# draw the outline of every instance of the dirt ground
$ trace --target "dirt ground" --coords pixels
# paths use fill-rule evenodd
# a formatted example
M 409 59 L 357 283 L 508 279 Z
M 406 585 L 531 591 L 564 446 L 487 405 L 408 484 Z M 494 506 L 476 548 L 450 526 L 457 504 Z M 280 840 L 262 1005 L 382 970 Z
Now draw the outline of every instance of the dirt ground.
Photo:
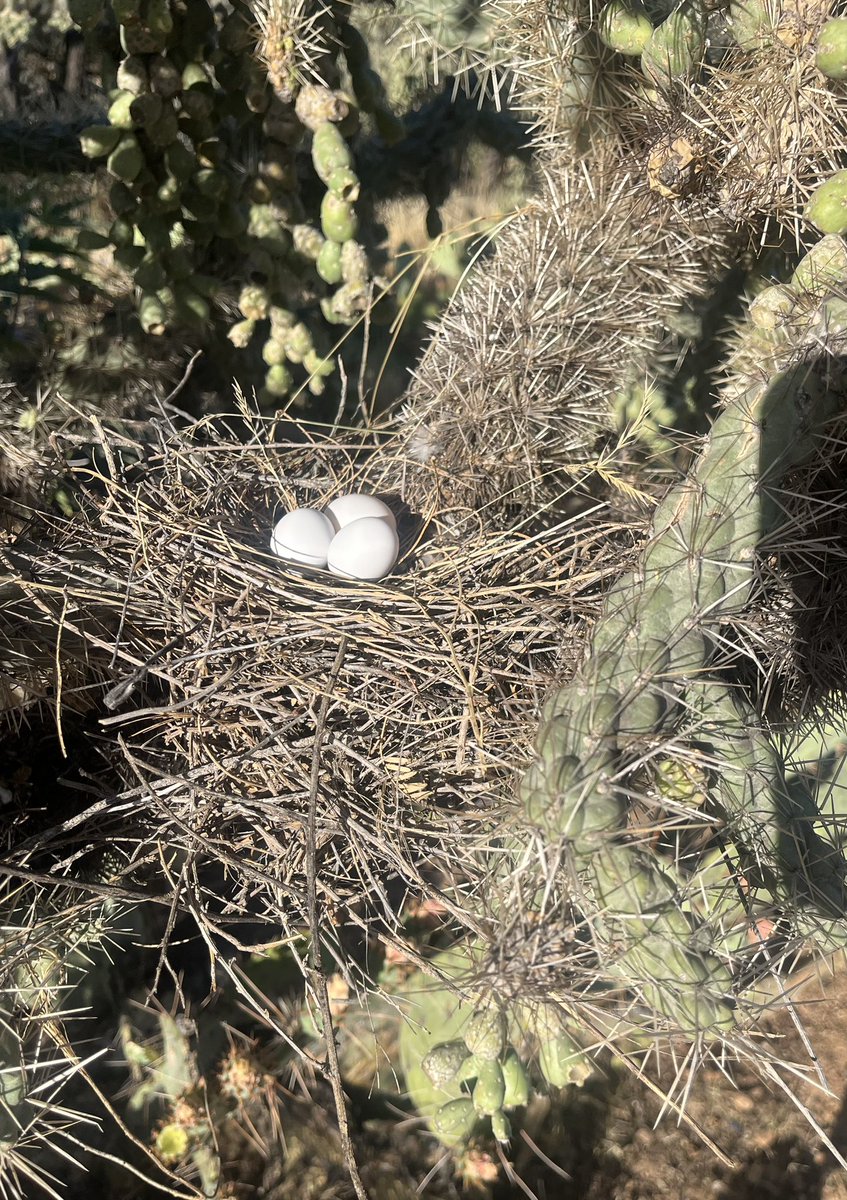
M 590 1179 L 563 1181 L 560 1197 L 580 1195 L 588 1200 L 697 1200 L 701 1197 L 728 1200 L 847 1200 L 847 1173 L 797 1106 L 775 1082 L 764 1082 L 749 1069 L 734 1067 L 732 1084 L 716 1065 L 699 1071 L 685 1105 L 685 1114 L 717 1148 L 712 1149 L 690 1124 L 679 1123 L 673 1113 L 666 1113 L 654 1129 L 662 1104 L 642 1082 L 630 1080 L 618 1090 L 607 1115 L 604 1136 L 595 1147 Z M 818 1079 L 806 1045 L 811 1046 L 830 1092 L 785 1075 L 800 1105 L 804 1105 L 842 1157 L 847 1161 L 847 964 L 834 961 L 829 967 L 798 972 L 790 981 L 798 1022 L 786 1008 L 768 1017 L 764 1025 L 779 1058 L 803 1065 L 807 1075 Z M 548 1200 L 558 1193 L 550 1189 Z

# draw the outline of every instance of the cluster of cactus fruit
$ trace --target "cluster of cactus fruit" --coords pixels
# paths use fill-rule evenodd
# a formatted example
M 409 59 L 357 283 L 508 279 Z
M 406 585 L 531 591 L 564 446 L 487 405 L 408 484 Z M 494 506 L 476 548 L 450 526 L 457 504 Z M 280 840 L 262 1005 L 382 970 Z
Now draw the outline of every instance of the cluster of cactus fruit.
M 231 344 L 242 350 L 260 335 L 266 368 L 264 402 L 284 398 L 296 388 L 291 366 L 301 366 L 306 376 L 298 386 L 319 395 L 332 368 L 325 325 L 352 325 L 371 304 L 374 282 L 366 250 L 357 239 L 359 185 L 351 142 L 361 111 L 371 113 L 382 137 L 401 137 L 404 125 L 389 112 L 360 34 L 348 23 L 341 4 L 330 9 L 272 5 L 259 25 L 249 7 L 238 2 L 223 17 L 205 0 L 118 0 L 110 6 L 78 1 L 71 14 L 90 35 L 111 15 L 118 24 L 124 57 L 117 66 L 106 124 L 90 126 L 81 135 L 82 150 L 89 158 L 103 158 L 113 181 L 109 198 L 115 217 L 108 234 L 117 263 L 132 274 L 142 329 L 153 336 L 180 327 L 203 329 L 231 300 L 231 281 L 243 280 L 234 298 L 242 318 L 228 329 Z M 311 136 L 311 164 L 325 191 L 315 212 L 311 197 L 314 187 L 298 149 L 306 136 Z M 339 56 L 344 58 L 355 96 L 303 76 L 340 81 Z M 312 27 L 314 47 L 310 58 L 300 53 L 303 31 Z M 85 233 L 86 247 L 101 241 L 95 234 Z

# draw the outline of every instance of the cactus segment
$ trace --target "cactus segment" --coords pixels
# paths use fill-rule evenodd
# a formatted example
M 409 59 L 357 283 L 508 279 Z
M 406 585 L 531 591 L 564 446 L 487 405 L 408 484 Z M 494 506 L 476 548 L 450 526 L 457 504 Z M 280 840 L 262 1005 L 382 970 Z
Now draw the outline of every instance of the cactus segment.
M 655 85 L 662 88 L 669 88 L 676 82 L 692 78 L 700 68 L 706 48 L 706 14 L 699 0 L 685 0 L 654 30 L 645 45 L 641 55 L 642 70 Z
M 830 79 L 841 81 L 847 79 L 847 17 L 840 16 L 831 19 L 825 24 L 819 33 L 816 50 L 815 63 L 819 71 Z
M 809 249 L 792 274 L 789 287 L 795 295 L 810 296 L 816 299 L 822 299 L 834 290 L 847 290 L 847 243 L 839 236 L 830 234 L 823 237 Z
M 326 192 L 321 205 L 321 227 L 326 238 L 338 243 L 342 243 L 355 238 L 358 227 L 358 222 L 351 204 L 341 199 L 332 192 Z
M 110 174 L 127 183 L 133 182 L 140 174 L 144 165 L 144 157 L 137 138 L 132 134 L 124 134 L 116 147 L 109 156 L 107 162 L 107 168 Z
M 495 1007 L 475 1013 L 471 1018 L 464 1031 L 464 1040 L 469 1053 L 481 1060 L 490 1061 L 498 1059 L 504 1053 L 506 1042 L 506 1021 L 503 1012 Z
M 831 235 L 841 235 L 847 233 L 847 170 L 841 170 L 823 183 L 812 194 L 804 211 L 804 217 L 823 233 Z
M 473 1101 L 469 1098 L 461 1097 L 443 1104 L 436 1112 L 433 1119 L 433 1129 L 447 1148 L 457 1148 L 468 1140 L 478 1120 L 478 1116 Z
M 83 130 L 80 136 L 80 142 L 82 153 L 89 158 L 106 157 L 115 149 L 121 137 L 121 129 L 110 125 L 97 125 Z
M 515 1051 L 510 1048 L 502 1062 L 502 1071 L 505 1087 L 502 1107 L 506 1109 L 525 1106 L 528 1102 L 529 1096 L 529 1079 L 523 1063 Z
M 626 55 L 636 56 L 642 53 L 650 40 L 654 31 L 653 25 L 644 6 L 637 0 L 609 0 L 601 12 L 598 25 L 598 33 L 604 44 L 614 51 Z
M 488 1116 L 501 1111 L 504 1103 L 506 1087 L 503 1071 L 500 1062 L 495 1059 L 480 1061 L 476 1081 L 472 1095 L 473 1103 L 476 1110 L 480 1115 Z
M 340 169 L 353 170 L 353 156 L 346 141 L 336 125 L 326 120 L 313 134 L 312 151 L 312 158 L 317 174 L 324 184 L 328 184 L 333 173 Z

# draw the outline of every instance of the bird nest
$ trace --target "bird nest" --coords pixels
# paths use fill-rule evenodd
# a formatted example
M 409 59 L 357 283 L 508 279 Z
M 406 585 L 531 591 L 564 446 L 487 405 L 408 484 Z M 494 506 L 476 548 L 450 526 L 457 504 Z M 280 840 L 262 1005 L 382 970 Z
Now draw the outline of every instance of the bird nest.
M 82 847 L 110 847 L 108 878 L 118 895 L 146 897 L 193 914 L 210 946 L 265 944 L 321 924 L 351 927 L 407 951 L 398 917 L 406 897 L 436 901 L 458 926 L 481 932 L 466 900 L 483 875 L 485 847 L 511 804 L 514 776 L 530 756 L 541 700 L 553 682 L 572 671 L 604 586 L 631 551 L 639 527 L 584 497 L 563 520 L 526 513 L 508 528 L 493 528 L 479 515 L 410 510 L 404 500 L 407 469 L 426 470 L 408 461 L 393 434 L 359 434 L 257 421 L 247 441 L 222 421 L 164 435 L 132 477 L 122 474 L 117 447 L 103 444 L 105 470 L 77 470 L 81 511 L 31 547 L 14 551 L 16 600 L 8 604 L 9 630 L 19 620 L 55 669 L 51 705 L 61 739 L 66 715 L 84 699 L 120 764 L 124 788 L 39 831 L 36 843 L 54 878 L 72 875 Z M 394 572 L 378 584 L 350 581 L 276 559 L 267 548 L 273 522 L 294 505 L 319 507 L 352 489 L 381 495 L 397 513 L 402 552 Z M 31 861 L 33 837 L 19 861 Z

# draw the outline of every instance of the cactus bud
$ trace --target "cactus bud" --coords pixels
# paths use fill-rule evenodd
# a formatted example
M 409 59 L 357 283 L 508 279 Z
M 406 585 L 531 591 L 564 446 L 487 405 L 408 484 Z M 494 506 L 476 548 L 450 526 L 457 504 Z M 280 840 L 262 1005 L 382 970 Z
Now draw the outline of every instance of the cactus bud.
M 334 91 L 322 85 L 304 84 L 300 89 L 295 102 L 295 112 L 301 123 L 314 133 L 326 122 L 341 122 L 347 115 L 350 108 L 348 100 L 342 93 Z
M 156 55 L 150 59 L 147 69 L 148 71 L 151 90 L 165 99 L 171 99 L 178 94 L 182 87 L 181 73 L 174 63 L 169 59 L 160 55 Z
M 455 1079 L 457 1073 L 469 1056 L 467 1048 L 463 1041 L 452 1041 L 434 1046 L 424 1058 L 421 1065 L 423 1069 L 433 1084 L 440 1089 Z
M 135 98 L 134 93 L 127 91 L 122 91 L 116 96 L 107 113 L 108 120 L 110 125 L 122 130 L 129 130 L 133 128 L 133 121 L 131 113 L 131 106 Z
M 368 263 L 364 248 L 354 240 L 348 240 L 343 244 L 341 252 L 341 271 L 344 282 L 348 284 L 364 285 L 368 278 Z
M 492 1007 L 474 1014 L 469 1021 L 464 1032 L 465 1043 L 470 1053 L 483 1060 L 494 1060 L 499 1058 L 505 1049 L 506 1037 L 506 1024 L 504 1015 L 499 1009 Z
M 270 366 L 265 376 L 265 386 L 268 392 L 275 398 L 281 398 L 286 396 L 290 393 L 293 383 L 293 378 L 288 368 L 282 364 Z
M 265 363 L 269 366 L 283 365 L 286 361 L 287 356 L 285 344 L 277 338 L 271 337 L 264 345 L 262 351 L 262 356 Z
M 311 334 L 307 326 L 300 321 L 284 333 L 283 337 L 286 353 L 290 361 L 294 363 L 301 363 L 313 347 Z
M 245 319 L 233 325 L 228 331 L 227 336 L 232 345 L 238 349 L 242 349 L 246 348 L 252 338 L 255 331 L 256 320 Z
M 491 1115 L 492 1134 L 499 1143 L 507 1143 L 511 1138 L 512 1133 L 510 1121 L 501 1109 Z
M 164 334 L 167 328 L 167 313 L 165 305 L 157 295 L 150 293 L 145 293 L 141 297 L 138 308 L 139 317 L 142 329 L 145 333 L 157 336 Z
M 238 304 L 239 309 L 245 318 L 255 320 L 261 320 L 267 318 L 270 307 L 270 298 L 266 289 L 260 285 L 252 284 L 244 286 L 240 294 Z
M 89 127 L 83 130 L 80 136 L 80 144 L 82 152 L 88 158 L 104 157 L 110 154 L 116 147 L 121 136 L 121 128 L 110 125 L 100 125 Z
M 116 74 L 116 81 L 118 88 L 138 96 L 146 92 L 150 84 L 146 62 L 143 57 L 135 55 L 129 55 L 119 65 Z
M 840 235 L 847 233 L 847 170 L 841 170 L 817 188 L 812 195 L 804 211 L 804 217 L 823 233 Z
M 109 173 L 125 182 L 133 182 L 140 173 L 144 165 L 144 156 L 137 139 L 133 134 L 124 134 L 117 146 L 108 157 L 107 166 Z
M 132 125 L 146 127 L 153 124 L 161 117 L 163 110 L 163 101 L 161 97 L 152 92 L 145 92 L 134 97 L 129 108 Z

